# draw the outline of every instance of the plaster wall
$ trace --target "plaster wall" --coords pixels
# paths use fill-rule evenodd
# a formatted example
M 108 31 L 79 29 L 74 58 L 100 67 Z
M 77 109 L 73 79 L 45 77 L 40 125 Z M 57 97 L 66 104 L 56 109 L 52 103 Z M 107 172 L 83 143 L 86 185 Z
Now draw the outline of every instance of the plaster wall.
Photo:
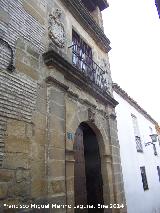
M 156 213 L 160 212 L 160 199 L 159 201 L 160 193 L 160 183 L 157 170 L 157 166 L 160 166 L 160 147 L 158 142 L 156 145 L 158 155 L 155 157 L 152 145 L 145 147 L 145 143 L 151 141 L 149 136 L 151 133 L 149 127 L 153 128 L 153 133 L 157 133 L 156 132 L 154 124 L 147 119 L 139 112 L 119 95 L 114 91 L 114 98 L 120 103 L 116 108 L 117 119 L 118 135 L 120 146 L 120 151 L 122 166 L 122 170 L 124 182 L 125 193 L 128 213 L 151 213 L 156 212 Z M 143 149 L 143 152 L 137 152 L 136 147 L 136 143 L 134 139 L 134 131 L 133 127 L 131 114 L 133 114 L 137 117 Z M 144 191 L 142 183 L 140 168 L 141 166 L 145 166 L 149 189 Z

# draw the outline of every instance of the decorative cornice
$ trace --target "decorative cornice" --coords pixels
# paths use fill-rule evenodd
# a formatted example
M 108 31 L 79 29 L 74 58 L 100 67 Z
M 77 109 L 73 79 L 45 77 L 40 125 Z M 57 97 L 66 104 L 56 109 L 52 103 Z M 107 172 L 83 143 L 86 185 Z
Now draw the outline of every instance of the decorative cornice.
M 109 5 L 107 1 L 108 0 L 101 0 L 103 6 L 102 6 L 104 8 L 101 8 L 101 6 L 100 7 L 100 10 L 103 10 L 107 8 L 108 6 L 109 8 Z
M 80 21 L 86 31 L 90 33 L 95 41 L 96 41 L 97 45 L 101 45 L 99 46 L 107 52 L 107 53 L 111 50 L 110 43 L 109 39 L 106 36 L 101 28 L 100 28 L 91 15 L 89 11 L 88 11 L 80 0 L 61 0 L 66 6 L 74 17 Z
M 155 0 L 155 5 L 156 5 L 159 17 L 160 19 L 160 1 L 159 0 Z
M 110 105 L 115 108 L 118 103 L 109 93 L 105 92 L 102 91 L 98 86 L 94 84 L 88 79 L 76 68 L 70 63 L 67 61 L 61 56 L 56 52 L 53 50 L 51 50 L 43 54 L 44 63 L 49 67 L 57 67 L 57 69 L 63 73 L 65 78 L 73 83 L 85 91 L 86 91 L 96 99 L 105 104 L 106 105 Z
M 91 0 L 86 0 L 88 1 L 84 0 L 81 0 L 88 9 L 90 9 L 90 11 L 93 11 L 98 6 L 101 11 L 102 11 L 108 7 L 109 6 L 107 0 L 93 0 L 95 1 Z
M 128 95 L 117 83 L 113 83 L 113 90 L 118 94 L 131 105 L 137 110 L 145 117 L 155 125 L 159 125 L 158 124 L 143 108 L 139 106 L 137 102 Z

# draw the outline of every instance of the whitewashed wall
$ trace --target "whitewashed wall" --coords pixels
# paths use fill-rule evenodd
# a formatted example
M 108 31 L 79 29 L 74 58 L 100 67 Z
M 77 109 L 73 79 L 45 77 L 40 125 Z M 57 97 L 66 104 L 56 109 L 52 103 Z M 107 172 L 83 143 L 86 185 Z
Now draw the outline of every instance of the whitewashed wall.
M 154 125 L 126 101 L 120 96 L 114 92 L 114 98 L 120 103 L 116 108 L 117 120 L 118 134 L 120 146 L 120 150 L 122 165 L 122 169 L 124 181 L 125 194 L 127 203 L 128 213 L 160 213 L 160 184 L 157 170 L 157 166 L 160 166 L 160 147 L 158 142 L 156 145 L 158 154 L 156 157 L 154 154 L 153 147 L 152 145 L 145 147 L 144 143 L 151 141 L 150 136 L 149 138 L 150 132 L 149 126 L 153 129 L 153 133 L 156 133 Z M 134 133 L 132 121 L 131 113 L 137 117 L 138 121 L 143 148 L 143 153 L 137 152 L 136 147 L 136 143 L 134 137 Z M 140 169 L 141 166 L 145 166 L 148 184 L 149 189 L 144 192 L 142 181 Z

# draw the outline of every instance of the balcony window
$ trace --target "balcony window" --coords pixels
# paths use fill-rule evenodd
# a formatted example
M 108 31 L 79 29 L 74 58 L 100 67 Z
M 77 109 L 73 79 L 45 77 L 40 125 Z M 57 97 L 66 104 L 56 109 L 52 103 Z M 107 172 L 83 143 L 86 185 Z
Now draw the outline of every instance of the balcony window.
M 86 76 L 88 81 L 91 83 L 93 83 L 104 91 L 106 92 L 106 91 L 108 87 L 108 75 L 107 71 L 103 71 L 101 67 L 93 61 L 92 52 L 92 50 L 90 46 L 73 30 L 72 37 L 72 46 L 68 47 L 71 48 L 72 48 L 72 62 L 73 66 L 75 66 L 79 72 L 80 72 L 85 76 Z
M 148 185 L 146 173 L 144 165 L 143 167 L 140 167 L 142 180 L 143 185 L 143 189 L 146 190 L 150 189 L 148 187 Z

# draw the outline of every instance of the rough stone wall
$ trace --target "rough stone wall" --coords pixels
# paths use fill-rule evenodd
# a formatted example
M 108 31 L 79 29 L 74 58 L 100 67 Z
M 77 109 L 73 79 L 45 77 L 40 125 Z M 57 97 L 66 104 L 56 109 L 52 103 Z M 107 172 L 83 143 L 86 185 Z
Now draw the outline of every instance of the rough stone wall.
M 37 83 L 30 79 L 26 79 L 23 75 L 19 74 L 14 75 L 9 73 L 5 71 L 1 71 L 0 76 L 1 87 L 0 88 L 0 115 L 4 117 L 11 118 L 19 120 L 23 120 L 29 122 L 31 121 L 32 116 L 32 112 L 35 108 L 36 104 L 37 88 Z
M 0 9 L 1 13 L 0 18 L 0 37 L 4 40 L 9 43 L 13 51 L 13 54 L 15 70 L 13 73 L 9 73 L 6 69 L 11 56 L 6 46 L 1 43 L 0 66 L 0 126 L 1 130 L 0 135 L 0 163 L 1 167 L 0 172 L 0 199 L 5 200 L 6 204 L 22 203 L 37 198 L 42 198 L 47 192 L 47 187 L 45 183 L 46 171 L 45 166 L 46 132 L 46 99 L 45 88 L 43 84 L 42 63 L 41 55 L 45 50 L 45 29 L 44 25 L 45 21 L 46 1 L 36 1 L 35 5 L 32 1 L 15 1 L 5 0 L 0 2 Z
M 20 37 L 23 37 L 28 41 L 35 45 L 37 52 L 42 53 L 44 50 L 44 44 L 43 37 L 45 33 L 45 29 L 43 26 L 45 22 L 44 16 L 43 16 L 45 12 L 46 2 L 45 0 L 40 0 L 35 3 L 32 2 L 34 1 L 28 1 L 18 0 L 14 1 L 10 0 L 2 0 L 4 1 L 0 1 L 0 9 L 1 13 L 0 20 L 0 29 L 1 27 L 0 36 L 3 38 L 14 48 L 15 48 L 15 44 L 16 40 Z M 36 6 L 36 10 L 34 9 L 33 4 L 37 5 Z
M 30 79 L 26 79 L 21 75 L 12 75 L 5 71 L 1 71 L 0 76 L 0 114 L 1 118 L 0 122 L 1 130 L 1 142 L 0 157 L 1 165 L 2 167 L 3 158 L 5 157 L 4 148 L 5 147 L 4 140 L 6 134 L 7 120 L 7 119 L 11 119 L 22 120 L 27 122 L 31 122 L 32 115 L 32 111 L 35 109 L 36 105 L 36 100 L 37 84 Z

